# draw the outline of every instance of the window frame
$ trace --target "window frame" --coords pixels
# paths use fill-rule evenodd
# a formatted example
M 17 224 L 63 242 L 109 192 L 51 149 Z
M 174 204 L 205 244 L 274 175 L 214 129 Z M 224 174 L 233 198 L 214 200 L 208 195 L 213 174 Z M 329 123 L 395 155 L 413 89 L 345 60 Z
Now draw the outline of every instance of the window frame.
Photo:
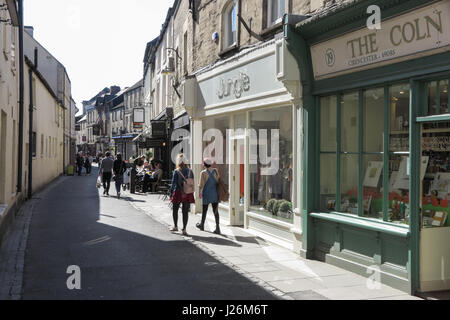
M 319 125 L 316 130 L 320 142 L 321 131 L 321 127 L 320 123 L 322 107 L 321 102 L 322 98 L 336 96 L 336 141 L 336 151 L 321 151 L 321 144 L 317 151 L 319 163 L 320 163 L 321 156 L 325 154 L 332 154 L 336 156 L 336 170 L 337 175 L 336 182 L 336 202 L 335 209 L 328 211 L 328 213 L 349 216 L 357 218 L 389 224 L 399 225 L 393 222 L 389 221 L 388 213 L 389 187 L 389 170 L 384 168 L 389 168 L 389 162 L 390 156 L 395 153 L 390 151 L 390 146 L 389 142 L 390 134 L 390 88 L 402 84 L 411 84 L 406 80 L 383 84 L 361 88 L 340 91 L 323 95 L 319 95 L 317 100 Z M 363 161 L 365 156 L 378 154 L 383 157 L 383 169 L 381 177 L 383 191 L 388 190 L 388 192 L 383 192 L 383 219 L 378 219 L 364 216 L 363 205 L 363 182 L 364 176 Z M 383 138 L 383 152 L 372 152 L 364 150 L 364 109 L 365 97 L 364 93 L 369 90 L 378 89 L 384 88 L 384 106 L 383 111 L 384 115 Z M 341 211 L 341 163 L 342 155 L 353 154 L 358 155 L 358 215 L 347 213 Z M 341 109 L 342 99 L 344 95 L 353 92 L 358 92 L 359 96 L 358 131 L 359 135 L 358 140 L 358 152 L 342 152 L 341 132 L 342 128 L 341 113 Z M 314 206 L 317 212 L 323 212 L 318 201 Z M 319 164 L 317 180 L 320 181 L 321 175 L 320 164 Z M 409 202 L 411 205 L 411 190 L 409 190 L 410 197 Z M 408 152 L 411 158 L 411 145 Z M 413 90 L 410 86 L 410 97 Z M 321 190 L 318 189 L 318 194 L 321 195 Z M 410 227 L 411 221 L 405 227 Z M 317 187 L 320 188 L 320 183 Z
M 238 31 L 239 25 L 238 20 L 239 8 L 239 4 L 237 0 L 229 0 L 224 7 L 222 14 L 222 35 L 221 48 L 221 52 L 225 52 L 234 48 L 238 46 L 238 39 L 239 29 Z M 230 23 L 229 18 L 234 10 L 236 10 L 235 17 L 235 39 L 231 44 L 230 37 L 232 33 L 232 29 L 230 29 L 232 21 Z
M 265 19 L 266 17 L 265 25 L 267 29 L 275 26 L 281 23 L 283 18 L 284 14 L 288 13 L 289 1 L 287 0 L 266 0 L 266 4 L 265 8 L 266 12 Z M 273 6 L 275 2 L 276 2 L 279 7 L 282 2 L 284 2 L 284 11 L 276 20 L 272 21 L 272 6 Z M 279 13 L 281 12 L 281 9 L 278 9 Z

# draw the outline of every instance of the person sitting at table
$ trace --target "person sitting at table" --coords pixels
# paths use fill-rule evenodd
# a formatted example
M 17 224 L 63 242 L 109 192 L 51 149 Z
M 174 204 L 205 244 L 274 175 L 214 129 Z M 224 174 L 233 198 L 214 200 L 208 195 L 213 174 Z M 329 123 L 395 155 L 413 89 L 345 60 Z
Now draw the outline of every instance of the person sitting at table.
M 144 178 L 144 184 L 143 191 L 144 193 L 148 192 L 149 185 L 150 185 L 157 182 L 162 178 L 163 172 L 162 167 L 162 163 L 160 162 L 155 162 L 155 170 L 149 174 L 149 173 L 146 174 Z

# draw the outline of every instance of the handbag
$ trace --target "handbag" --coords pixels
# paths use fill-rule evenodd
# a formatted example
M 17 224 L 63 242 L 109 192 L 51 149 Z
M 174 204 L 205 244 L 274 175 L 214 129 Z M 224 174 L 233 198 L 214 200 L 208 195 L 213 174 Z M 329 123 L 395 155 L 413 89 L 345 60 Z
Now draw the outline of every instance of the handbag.
M 183 192 L 186 194 L 190 194 L 194 193 L 195 189 L 195 182 L 193 178 L 189 178 L 189 177 L 191 174 L 191 170 L 189 170 L 188 178 L 185 178 L 181 170 L 178 170 L 178 171 L 184 180 L 183 187 Z
M 228 202 L 229 200 L 229 195 L 230 197 L 228 190 L 228 185 L 223 182 L 222 178 L 220 178 L 218 183 L 217 184 L 217 191 L 219 202 Z
M 96 184 L 96 187 L 99 188 L 102 186 L 102 180 L 100 176 L 98 176 Z

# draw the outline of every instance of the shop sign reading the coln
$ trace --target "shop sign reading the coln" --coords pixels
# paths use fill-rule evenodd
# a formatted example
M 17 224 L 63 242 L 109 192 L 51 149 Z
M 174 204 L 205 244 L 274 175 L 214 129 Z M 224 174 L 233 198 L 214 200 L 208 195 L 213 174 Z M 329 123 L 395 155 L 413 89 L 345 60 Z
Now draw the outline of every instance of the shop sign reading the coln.
M 450 28 L 448 24 L 450 20 L 450 1 L 446 0 L 383 22 L 380 30 L 374 30 L 364 29 L 350 33 L 344 36 L 312 46 L 311 51 L 315 78 L 320 79 L 355 71 L 355 69 L 366 69 L 377 66 L 398 62 L 403 59 L 429 55 L 442 51 L 448 50 L 450 45 Z

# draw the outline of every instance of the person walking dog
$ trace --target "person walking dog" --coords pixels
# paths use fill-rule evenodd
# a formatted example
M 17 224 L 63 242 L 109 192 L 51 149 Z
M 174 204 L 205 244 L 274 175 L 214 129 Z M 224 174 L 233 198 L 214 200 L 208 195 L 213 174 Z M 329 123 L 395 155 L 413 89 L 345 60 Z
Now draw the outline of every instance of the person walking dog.
M 182 234 L 186 236 L 188 235 L 186 231 L 189 216 L 190 206 L 191 204 L 195 203 L 194 194 L 194 174 L 187 164 L 187 160 L 182 153 L 177 156 L 177 168 L 173 173 L 171 189 L 170 188 L 171 197 L 171 201 L 173 205 L 173 215 L 174 227 L 170 230 L 174 232 L 178 231 L 178 213 L 180 206 L 182 206 L 183 224 Z
M 196 227 L 202 231 L 204 231 L 204 226 L 209 205 L 211 204 L 215 218 L 216 224 L 215 234 L 221 234 L 220 227 L 220 222 L 218 210 L 219 198 L 217 190 L 217 184 L 219 183 L 220 177 L 217 169 L 212 169 L 211 167 L 212 163 L 209 159 L 205 159 L 203 163 L 205 170 L 201 172 L 201 177 L 199 185 L 200 196 L 203 200 L 203 205 L 202 218 L 200 223 L 197 223 Z

